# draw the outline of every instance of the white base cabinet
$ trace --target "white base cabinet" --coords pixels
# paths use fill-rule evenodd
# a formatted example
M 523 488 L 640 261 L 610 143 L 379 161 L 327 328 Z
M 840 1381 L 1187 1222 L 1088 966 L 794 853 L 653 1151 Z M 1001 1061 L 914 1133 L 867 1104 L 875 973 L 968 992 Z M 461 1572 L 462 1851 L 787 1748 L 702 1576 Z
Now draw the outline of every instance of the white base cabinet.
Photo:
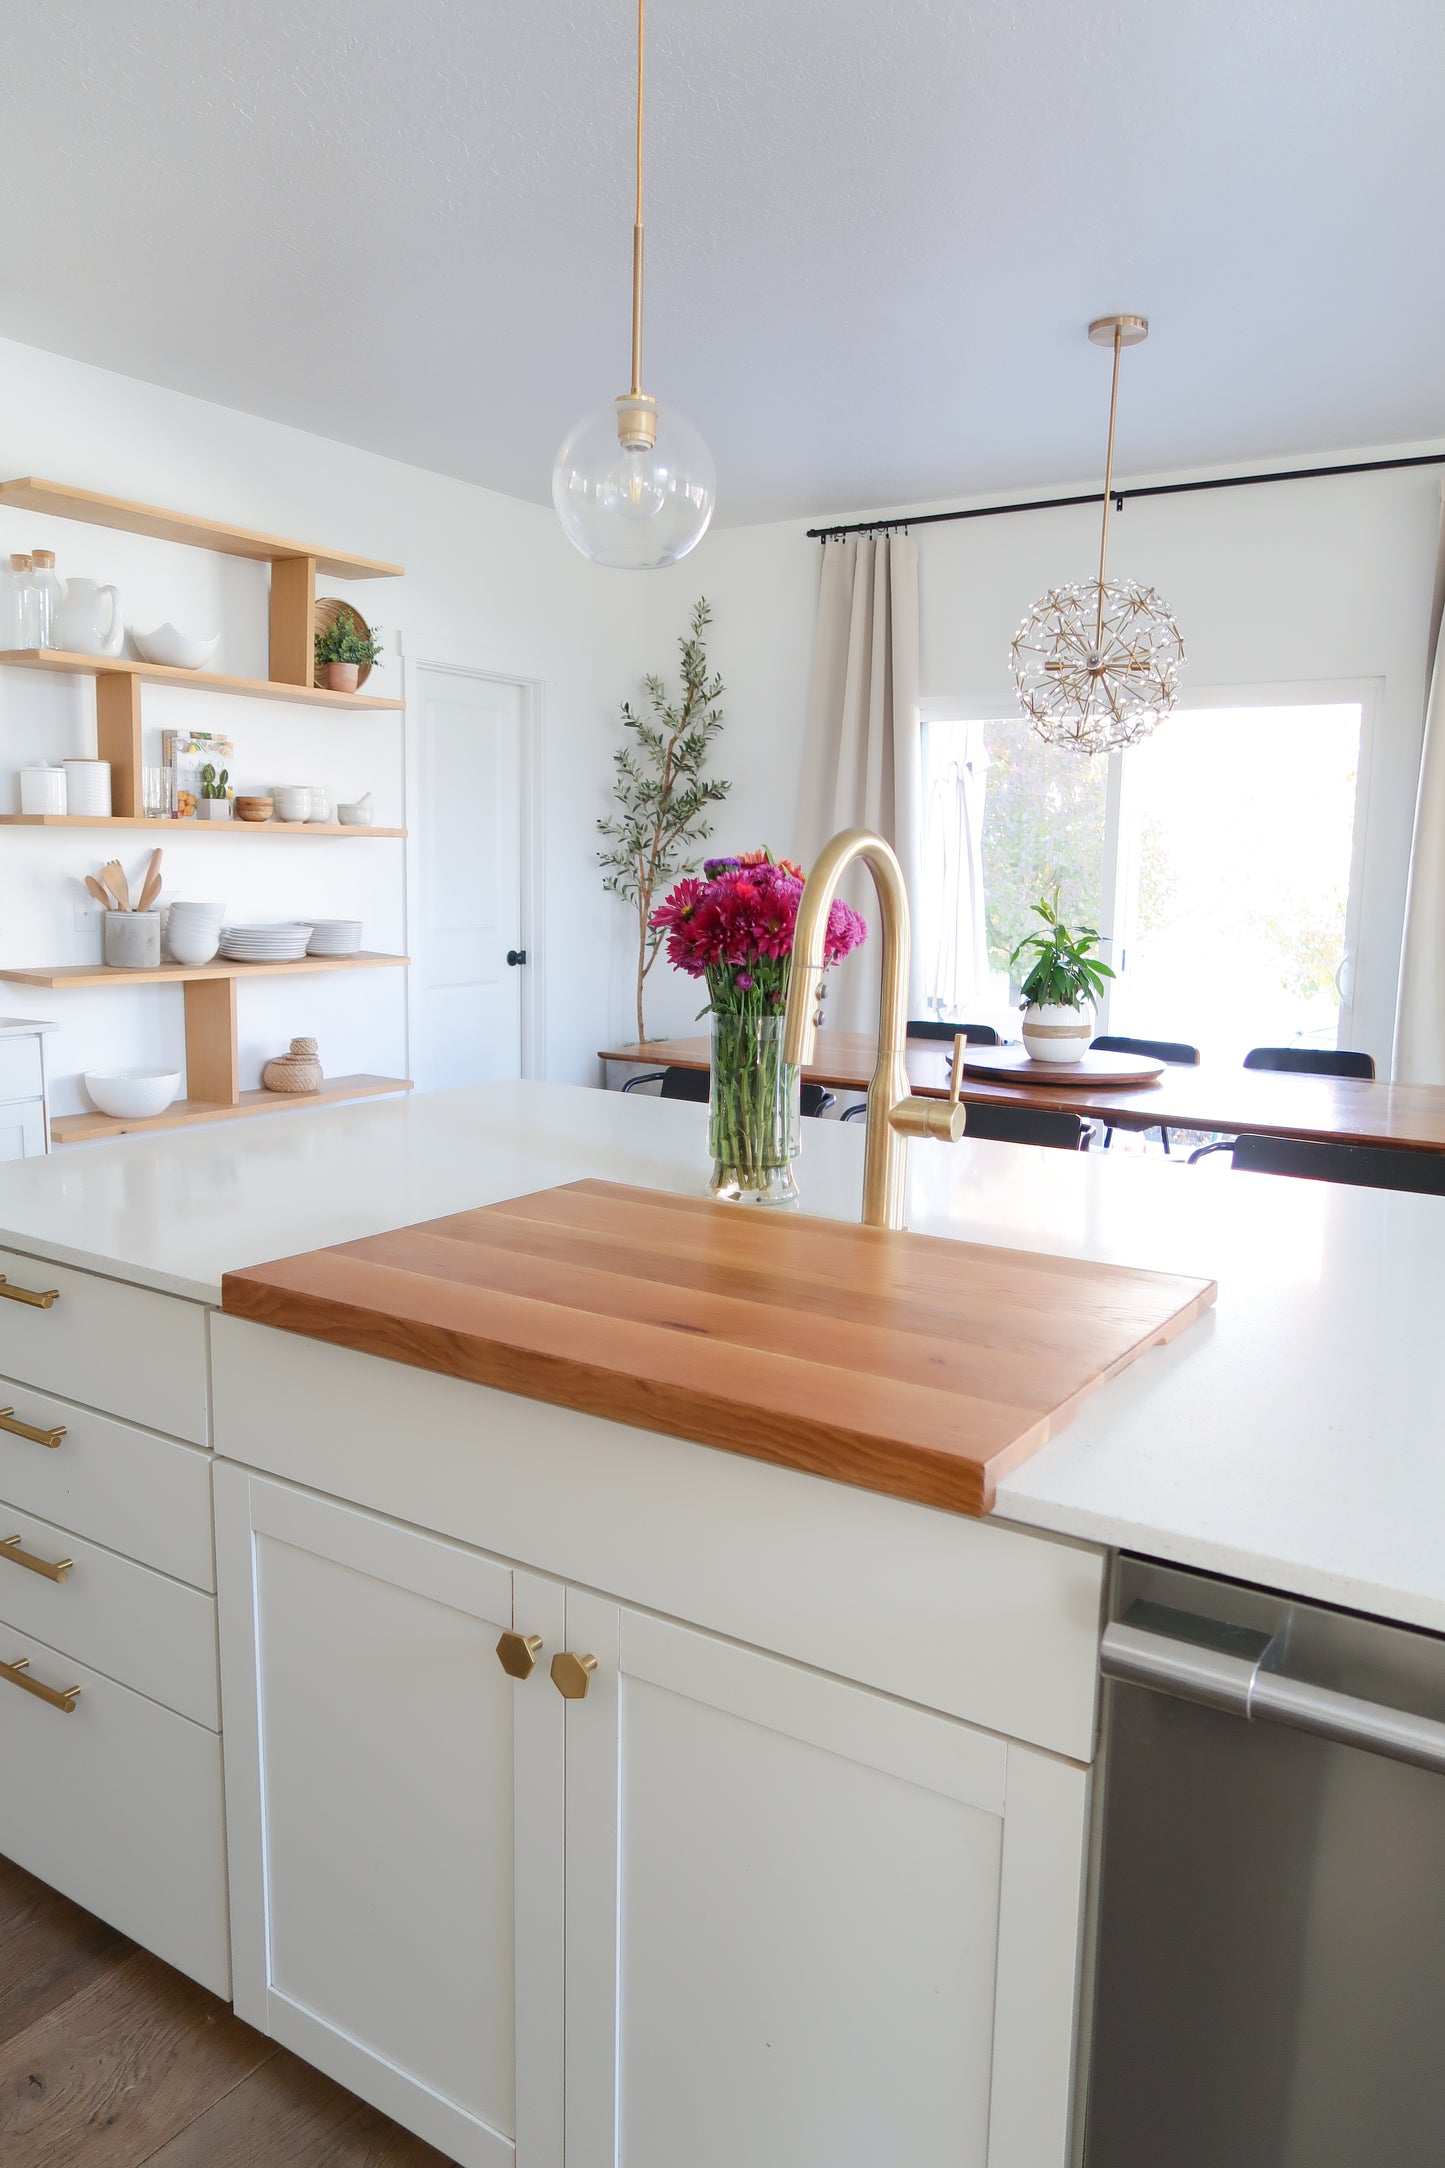
M 1067 2162 L 1088 1769 L 928 1709 L 235 1466 L 217 1465 L 215 1484 L 236 2008 L 242 2014 L 471 2168 L 1050 2168 Z M 541 1640 L 535 1669 L 522 1681 L 503 1672 L 495 1647 L 504 1629 Z M 564 1699 L 549 1671 L 558 1654 L 595 1658 L 585 1698 Z

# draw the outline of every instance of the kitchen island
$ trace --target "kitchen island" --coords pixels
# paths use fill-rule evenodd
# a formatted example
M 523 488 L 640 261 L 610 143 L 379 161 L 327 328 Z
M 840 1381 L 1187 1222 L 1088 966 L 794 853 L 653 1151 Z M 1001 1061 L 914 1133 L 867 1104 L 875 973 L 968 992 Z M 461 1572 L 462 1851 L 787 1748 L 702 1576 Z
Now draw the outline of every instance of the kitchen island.
M 1001 1481 L 985 1522 L 215 1314 L 224 1272 L 581 1180 L 696 1195 L 704 1166 L 702 1109 L 558 1087 L 517 1085 L 88 1148 L 0 1176 L 0 1270 L 57 1306 L 0 1305 L 0 1373 L 30 1430 L 67 1429 L 61 1448 L 3 1440 L 0 1486 L 34 1552 L 77 1559 L 67 1586 L 39 1579 L 23 1616 L 0 1590 L 0 1617 L 35 1644 L 34 1673 L 82 1689 L 71 1717 L 29 1695 L 0 1701 L 38 1777 L 0 1796 L 0 1846 L 214 1986 L 233 1971 L 241 2011 L 465 2162 L 644 2168 L 900 2161 L 1060 2164 L 1068 2158 L 1099 1637 L 1109 1552 L 1123 1546 L 1424 1626 L 1445 1627 L 1432 1351 L 1445 1274 L 1436 1200 L 986 1145 L 913 1149 L 909 1225 L 918 1231 L 1219 1281 L 1217 1309 L 1086 1399 L 1057 1438 Z M 799 1171 L 805 1211 L 856 1218 L 862 1139 L 834 1124 L 808 1123 Z M 116 1846 L 49 1810 L 58 1786 L 119 1788 Z M 226 1829 L 222 1830 L 213 1586 L 219 1581 Z M 146 1512 L 114 1477 L 120 1465 L 144 1470 Z M 85 1587 L 89 1609 L 74 1629 L 62 1599 Z M 218 1573 L 204 1545 L 214 1487 Z

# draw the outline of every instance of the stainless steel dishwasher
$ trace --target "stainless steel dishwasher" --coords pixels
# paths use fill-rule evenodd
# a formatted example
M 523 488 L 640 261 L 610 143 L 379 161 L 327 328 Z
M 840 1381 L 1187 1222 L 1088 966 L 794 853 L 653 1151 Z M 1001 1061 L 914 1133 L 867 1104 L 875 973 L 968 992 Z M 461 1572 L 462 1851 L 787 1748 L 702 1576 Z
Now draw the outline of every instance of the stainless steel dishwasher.
M 1445 2160 L 1445 1639 L 1126 1556 L 1119 1561 L 1101 1661 L 1108 1688 L 1090 2077 L 1085 2146 L 1086 2168 L 1441 2168 Z

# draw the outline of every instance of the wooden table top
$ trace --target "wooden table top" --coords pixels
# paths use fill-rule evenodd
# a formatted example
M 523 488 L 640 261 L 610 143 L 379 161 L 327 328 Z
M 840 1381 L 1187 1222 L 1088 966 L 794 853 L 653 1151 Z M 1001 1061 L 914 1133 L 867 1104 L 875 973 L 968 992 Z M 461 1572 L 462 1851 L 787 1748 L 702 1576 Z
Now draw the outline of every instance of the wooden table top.
M 1320 1077 L 1210 1064 L 1166 1067 L 1157 1083 L 1120 1089 L 1077 1083 L 1042 1086 L 992 1082 L 965 1074 L 960 1092 L 964 1101 L 1062 1109 L 1121 1128 L 1144 1129 L 1160 1124 L 1229 1135 L 1251 1133 L 1445 1152 L 1445 1087 L 1397 1084 L 1353 1078 Z M 824 1029 L 817 1033 L 816 1059 L 803 1071 L 807 1078 L 835 1089 L 866 1091 L 876 1059 L 876 1042 L 871 1036 Z M 699 1036 L 608 1048 L 598 1058 L 659 1068 L 670 1065 L 707 1068 L 709 1040 Z M 912 1090 L 924 1096 L 947 1097 L 952 1048 L 946 1044 L 912 1040 L 905 1056 Z
M 1213 1281 L 865 1227 L 587 1180 L 224 1276 L 223 1309 L 260 1323 L 958 1513 L 988 1513 L 997 1481 L 1064 1425 L 1087 1392 L 1194 1321 L 1216 1296 Z

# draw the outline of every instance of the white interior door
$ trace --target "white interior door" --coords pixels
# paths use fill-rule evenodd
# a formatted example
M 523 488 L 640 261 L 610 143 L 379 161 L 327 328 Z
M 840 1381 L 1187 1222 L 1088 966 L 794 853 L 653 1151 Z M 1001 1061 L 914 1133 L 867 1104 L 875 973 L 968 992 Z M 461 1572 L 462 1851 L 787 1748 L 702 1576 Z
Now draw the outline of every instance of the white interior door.
M 790 1663 L 568 1589 L 567 1646 L 598 1658 L 587 1697 L 567 1707 L 567 2168 L 1045 2168 L 1064 2168 L 1086 1774 L 968 1727 Z
M 458 669 L 422 664 L 419 673 L 417 780 L 418 808 L 412 847 L 417 856 L 419 921 L 414 945 L 414 1065 L 417 1083 L 431 1089 L 514 1078 L 521 1074 L 522 965 L 508 966 L 507 954 L 521 952 L 524 938 L 522 889 L 523 761 L 526 692 L 522 686 Z

